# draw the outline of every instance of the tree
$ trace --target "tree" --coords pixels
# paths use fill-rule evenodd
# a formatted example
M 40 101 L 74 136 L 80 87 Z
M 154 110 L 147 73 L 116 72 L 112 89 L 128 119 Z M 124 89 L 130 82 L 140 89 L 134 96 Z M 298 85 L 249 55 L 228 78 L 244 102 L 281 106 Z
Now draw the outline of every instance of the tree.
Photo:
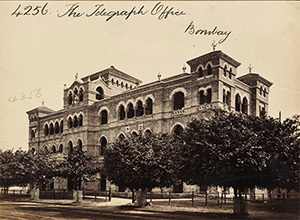
M 32 199 L 38 199 L 39 195 L 38 190 L 41 183 L 45 182 L 54 177 L 56 164 L 56 159 L 48 152 L 44 152 L 35 156 L 31 151 L 27 151 L 17 150 L 15 153 L 16 165 L 15 163 L 16 168 L 16 172 L 15 174 L 18 180 L 18 184 L 25 185 L 30 184 L 30 188 L 32 193 L 31 196 Z
M 54 176 L 54 172 L 55 164 L 50 154 L 45 154 L 35 155 L 30 151 L 24 151 L 19 149 L 15 153 L 11 150 L 0 152 L 0 183 L 7 191 L 9 186 L 18 185 L 22 186 L 30 184 L 31 190 L 37 189 L 40 183 L 49 179 Z
M 63 161 L 58 164 L 56 168 L 56 172 L 55 176 L 60 177 L 66 178 L 70 181 L 71 181 L 72 186 L 70 187 L 74 190 L 82 190 L 82 181 L 92 181 L 96 180 L 95 174 L 96 174 L 102 171 L 101 166 L 95 158 L 87 156 L 85 152 L 80 147 L 76 147 L 70 152 L 69 153 L 67 157 L 65 157 Z M 79 199 L 77 196 L 77 201 L 79 201 Z
M 146 136 L 140 135 L 136 137 L 132 137 L 122 140 L 117 140 L 114 144 L 107 147 L 104 158 L 104 165 L 107 177 L 113 183 L 119 186 L 142 191 L 138 199 L 138 205 L 143 207 L 146 203 L 146 191 L 156 187 L 170 187 L 177 179 L 177 157 L 178 149 L 180 146 L 178 139 L 165 135 L 158 135 L 150 134 Z
M 235 195 L 235 212 L 245 212 L 243 204 L 242 193 L 246 188 L 261 187 L 270 188 L 292 181 L 299 181 L 298 171 L 299 169 L 299 128 L 297 122 L 294 120 L 281 123 L 276 119 L 264 117 L 260 118 L 244 114 L 227 112 L 220 110 L 213 110 L 210 119 L 195 119 L 189 123 L 182 137 L 186 144 L 183 148 L 181 162 L 183 166 L 181 171 L 183 179 L 188 183 L 202 185 L 216 185 L 227 187 L 233 187 Z
M 10 186 L 17 185 L 18 181 L 15 174 L 16 172 L 16 165 L 15 167 L 16 160 L 15 156 L 12 150 L 1 151 L 0 149 L 0 186 L 5 188 L 3 189 L 7 192 Z
M 262 171 L 262 181 L 268 183 L 268 185 L 262 183 L 262 187 L 266 187 L 269 189 L 280 187 L 285 188 L 289 190 L 294 189 L 299 190 L 299 175 L 300 165 L 299 161 L 300 157 L 300 116 L 297 115 L 290 119 L 287 119 L 281 123 L 278 119 L 264 117 L 260 118 L 256 117 L 252 122 L 254 128 L 257 132 L 257 145 L 263 147 L 264 151 L 265 165 Z

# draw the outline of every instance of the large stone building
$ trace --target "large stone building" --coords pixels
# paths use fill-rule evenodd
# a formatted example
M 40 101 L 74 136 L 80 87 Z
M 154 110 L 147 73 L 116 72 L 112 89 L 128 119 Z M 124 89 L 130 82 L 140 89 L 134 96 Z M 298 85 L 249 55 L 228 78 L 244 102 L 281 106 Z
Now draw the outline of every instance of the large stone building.
M 187 61 L 190 68 L 189 74 L 184 67 L 182 73 L 142 85 L 140 80 L 120 71 L 112 66 L 99 72 L 84 77 L 80 80 L 76 78 L 70 87 L 64 89 L 63 109 L 55 111 L 43 105 L 27 112 L 29 120 L 29 149 L 37 153 L 47 150 L 60 155 L 67 154 L 73 147 L 80 146 L 90 155 L 97 155 L 101 158 L 107 144 L 113 142 L 118 138 L 123 138 L 130 135 L 144 134 L 148 132 L 161 133 L 180 132 L 193 117 L 198 117 L 205 114 L 212 108 L 222 108 L 231 111 L 238 111 L 252 115 L 258 115 L 263 111 L 268 111 L 268 96 L 272 83 L 255 73 L 249 73 L 237 78 L 237 68 L 241 64 L 221 51 L 214 51 Z M 107 183 L 103 181 L 100 188 L 105 189 Z

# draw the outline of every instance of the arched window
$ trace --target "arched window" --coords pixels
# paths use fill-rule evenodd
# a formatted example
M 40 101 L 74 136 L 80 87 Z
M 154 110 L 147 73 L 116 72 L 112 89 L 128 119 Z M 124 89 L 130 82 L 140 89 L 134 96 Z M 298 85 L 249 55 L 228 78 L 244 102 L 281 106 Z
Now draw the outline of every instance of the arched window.
M 143 115 L 144 114 L 144 110 L 142 101 L 139 100 L 136 105 L 137 105 L 136 108 L 136 116 L 138 117 Z
M 145 138 L 146 137 L 149 137 L 152 133 L 148 128 L 144 133 Z
M 62 153 L 63 151 L 63 144 L 60 144 L 59 148 L 59 152 Z
M 206 101 L 206 103 L 211 103 L 212 90 L 210 89 L 211 88 L 207 89 L 207 94 L 205 99 Z
M 32 147 L 31 151 L 34 156 L 36 153 L 36 151 L 34 147 Z
M 57 122 L 55 122 L 55 133 L 58 134 L 59 132 L 59 123 Z
M 266 115 L 265 107 L 259 106 L 259 113 L 260 117 L 262 117 Z
M 118 138 L 118 139 L 122 141 L 122 140 L 126 139 L 125 138 L 124 134 L 121 133 Z
M 119 81 L 117 79 L 116 83 L 118 87 L 119 85 Z
M 135 130 L 134 132 L 133 130 L 132 135 L 134 138 L 139 136 L 137 132 Z
M 76 127 L 78 126 L 78 119 L 76 115 L 75 115 L 73 119 L 73 126 Z
M 263 89 L 261 85 L 260 90 L 260 95 L 262 95 Z
M 80 88 L 79 95 L 79 101 L 83 101 L 83 90 L 84 89 Z
M 81 151 L 82 149 L 83 144 L 81 139 L 78 139 L 77 144 L 77 146 Z
M 60 123 L 60 132 L 63 133 L 63 119 Z
M 50 135 L 54 134 L 54 130 L 53 123 L 50 123 Z
M 52 153 L 56 153 L 56 149 L 55 145 L 53 145 L 51 151 L 52 149 Z
M 236 94 L 235 99 L 235 110 L 237 111 L 241 111 L 241 99 L 239 94 Z
M 121 83 L 121 88 L 125 87 L 124 86 L 124 83 L 122 81 Z
M 264 88 L 263 92 L 263 96 L 266 97 L 266 88 Z
M 206 91 L 202 90 L 201 89 L 199 93 L 200 99 L 200 105 L 207 103 L 211 103 L 211 100 L 212 92 L 211 88 L 208 88 Z
M 176 125 L 173 130 L 173 133 L 176 135 L 181 135 L 183 131 L 183 127 L 180 125 Z
M 173 110 L 176 110 L 184 108 L 184 93 L 182 92 L 176 92 L 173 97 Z
M 35 138 L 35 132 L 33 128 L 31 131 L 31 138 Z
M 205 99 L 204 90 L 201 90 L 200 93 L 200 105 L 204 104 L 205 103 Z
M 124 120 L 125 118 L 125 109 L 123 105 L 120 105 L 119 108 L 119 120 Z
M 104 92 L 102 88 L 102 86 L 101 88 L 100 86 L 96 88 L 96 93 L 97 91 L 96 98 L 98 100 L 100 100 L 104 98 Z
M 226 103 L 226 92 L 224 88 L 223 91 L 223 103 Z
M 207 75 L 212 75 L 212 68 L 210 64 L 208 64 L 207 69 Z
M 74 90 L 74 96 L 77 96 L 78 94 L 78 89 L 76 87 Z
M 126 83 L 125 86 L 126 89 L 128 89 L 128 83 Z
M 248 102 L 246 97 L 244 97 L 242 103 L 242 112 L 246 114 L 248 114 Z
M 81 114 L 79 115 L 78 124 L 79 126 L 83 126 L 83 115 Z
M 232 68 L 230 68 L 229 73 L 229 79 L 233 78 L 232 77 Z
M 134 108 L 132 103 L 129 103 L 127 106 L 127 118 L 133 118 L 134 116 Z
M 44 134 L 46 137 L 49 133 L 49 130 L 48 125 L 47 123 L 44 128 Z
M 71 117 L 69 117 L 68 120 L 68 127 L 71 128 L 73 127 L 73 122 Z
M 226 78 L 227 66 L 228 65 L 225 65 L 223 70 L 223 74 Z
M 73 152 L 73 145 L 72 141 L 69 141 L 68 145 L 68 149 L 70 153 Z
M 107 144 L 107 141 L 105 137 L 101 137 L 100 142 L 100 155 L 103 156 L 104 155 Z
M 226 102 L 224 102 L 228 105 L 230 105 L 231 98 L 231 94 L 228 90 L 226 97 Z
M 199 79 L 201 77 L 203 77 L 203 71 L 201 67 L 199 67 L 198 71 L 198 75 Z
M 102 110 L 100 113 L 101 121 L 101 125 L 109 123 L 108 122 L 108 114 L 107 110 Z
M 68 104 L 71 105 L 73 100 L 73 95 L 71 91 L 68 95 Z
M 133 88 L 131 84 L 130 87 L 131 90 Z
M 145 111 L 146 115 L 152 114 L 153 112 L 153 102 L 151 98 L 148 98 L 146 101 L 146 107 Z

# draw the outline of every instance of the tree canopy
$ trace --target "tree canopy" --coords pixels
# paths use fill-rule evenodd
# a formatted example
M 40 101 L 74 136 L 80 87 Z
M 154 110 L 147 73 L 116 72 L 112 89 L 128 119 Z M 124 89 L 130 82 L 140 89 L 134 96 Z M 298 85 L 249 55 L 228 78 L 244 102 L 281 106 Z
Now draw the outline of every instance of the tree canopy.
M 299 182 L 299 122 L 299 118 L 288 119 L 282 123 L 277 119 L 269 117 L 257 117 L 236 113 L 219 110 L 214 110 L 210 119 L 195 119 L 189 123 L 182 137 L 185 142 L 182 153 L 181 162 L 183 166 L 181 170 L 183 180 L 190 184 L 207 185 L 216 185 L 233 188 L 242 191 L 246 188 L 257 187 L 271 188 Z
M 75 147 L 56 167 L 56 172 L 55 176 L 67 178 L 72 181 L 73 185 L 73 189 L 81 190 L 82 186 L 81 187 L 81 182 L 85 180 L 90 181 L 92 181 L 96 179 L 96 178 L 95 174 L 99 173 L 102 169 L 102 166 L 96 158 L 87 156 L 86 152 L 85 152 L 79 147 Z
M 178 150 L 180 146 L 178 139 L 165 135 L 160 135 L 150 134 L 145 136 L 140 135 L 136 137 L 132 137 L 122 140 L 117 140 L 114 144 L 107 147 L 104 158 L 104 165 L 108 179 L 119 186 L 137 190 L 151 189 L 155 187 L 169 187 L 175 182 L 178 177 L 177 174 L 177 169 Z
M 2 151 L 0 149 L 0 186 L 5 188 L 8 189 L 8 187 L 12 186 L 16 184 L 17 180 L 15 173 L 16 173 L 15 164 L 16 162 L 13 151 L 12 150 Z
M 31 184 L 41 182 L 39 181 L 44 181 L 53 177 L 54 176 L 55 164 L 51 159 L 52 155 L 48 154 L 33 155 L 31 151 L 18 150 L 14 152 L 12 150 L 8 150 L 0 153 L 1 172 L 0 177 L 1 185 L 7 187 L 15 185 L 25 185 L 31 183 Z

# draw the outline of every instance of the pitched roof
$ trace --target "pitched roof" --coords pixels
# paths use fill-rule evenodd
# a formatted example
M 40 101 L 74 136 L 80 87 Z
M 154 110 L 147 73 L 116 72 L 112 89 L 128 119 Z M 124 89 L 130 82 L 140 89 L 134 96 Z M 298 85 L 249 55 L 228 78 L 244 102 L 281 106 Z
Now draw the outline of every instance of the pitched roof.
M 248 73 L 248 74 L 241 76 L 237 78 L 238 80 L 243 81 L 250 78 L 256 79 L 264 83 L 268 86 L 270 87 L 273 83 L 272 83 L 258 74 L 254 73 Z
M 28 114 L 32 112 L 37 112 L 50 113 L 54 113 L 55 111 L 45 106 L 40 106 L 36 108 L 28 111 L 26 113 Z
M 82 78 L 81 77 L 82 81 L 87 81 L 89 77 L 92 78 L 96 77 L 97 75 L 100 76 L 104 75 L 105 74 L 110 74 L 132 82 L 140 84 L 142 81 L 123 72 L 117 69 L 113 66 L 111 66 L 111 67 L 95 73 L 85 77 Z

